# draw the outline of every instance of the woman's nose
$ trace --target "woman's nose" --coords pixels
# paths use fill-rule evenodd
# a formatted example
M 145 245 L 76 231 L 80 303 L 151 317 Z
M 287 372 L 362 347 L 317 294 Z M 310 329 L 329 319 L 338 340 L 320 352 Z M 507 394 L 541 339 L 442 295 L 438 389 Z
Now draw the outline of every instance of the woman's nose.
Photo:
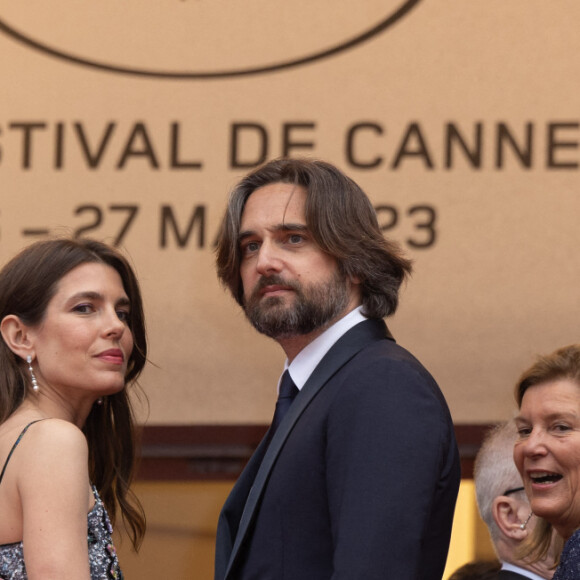
M 542 455 L 547 452 L 544 435 L 541 431 L 537 430 L 533 430 L 523 442 L 522 441 L 524 455 L 525 454 L 529 456 L 538 455 Z
M 120 319 L 116 309 L 112 309 L 112 311 L 108 310 L 105 317 L 104 330 L 106 335 L 122 336 L 126 328 L 126 323 Z

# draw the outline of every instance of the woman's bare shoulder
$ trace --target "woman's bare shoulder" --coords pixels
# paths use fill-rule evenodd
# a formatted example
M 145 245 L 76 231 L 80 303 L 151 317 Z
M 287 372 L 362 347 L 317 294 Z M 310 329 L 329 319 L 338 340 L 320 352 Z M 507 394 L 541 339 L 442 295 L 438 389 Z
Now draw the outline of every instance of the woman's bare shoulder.
M 61 475 L 87 471 L 88 453 L 88 444 L 83 432 L 74 424 L 64 420 L 51 418 L 42 420 L 29 425 L 19 444 L 19 448 L 14 454 L 13 460 L 22 476 L 26 479 L 40 477 L 44 474 L 59 478 L 56 472 L 60 471 Z
M 49 419 L 44 419 L 30 425 L 25 436 L 37 451 L 50 452 L 51 450 L 60 453 L 67 451 L 88 451 L 87 441 L 84 434 L 81 429 L 71 422 L 60 419 L 51 418 Z

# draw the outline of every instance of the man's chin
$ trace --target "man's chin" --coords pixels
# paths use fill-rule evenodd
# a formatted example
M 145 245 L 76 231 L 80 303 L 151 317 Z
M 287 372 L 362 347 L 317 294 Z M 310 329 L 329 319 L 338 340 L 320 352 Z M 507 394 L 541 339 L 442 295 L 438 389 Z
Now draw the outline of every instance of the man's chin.
M 279 304 L 261 304 L 259 308 L 246 311 L 246 315 L 248 319 L 254 327 L 259 332 L 275 339 L 280 338 L 285 338 L 296 334 L 296 322 L 289 312 L 290 308 L 287 305 L 278 303 Z
M 281 296 L 269 296 L 260 299 L 259 301 L 254 300 L 246 309 L 246 314 L 250 316 L 257 316 L 260 318 L 267 316 L 283 316 L 288 309 L 292 307 L 288 302 L 286 298 Z

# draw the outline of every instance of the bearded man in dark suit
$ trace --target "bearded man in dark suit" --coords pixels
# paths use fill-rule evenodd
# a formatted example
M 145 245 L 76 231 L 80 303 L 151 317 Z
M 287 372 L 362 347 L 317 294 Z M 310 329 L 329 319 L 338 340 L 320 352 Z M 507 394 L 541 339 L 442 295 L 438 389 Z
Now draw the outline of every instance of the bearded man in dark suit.
M 445 565 L 460 474 L 457 448 L 451 419 L 444 397 L 431 375 L 410 353 L 396 344 L 383 319 L 397 308 L 399 287 L 412 269 L 397 244 L 384 239 L 371 203 L 360 187 L 335 167 L 322 161 L 281 159 L 269 163 L 246 176 L 232 192 L 218 240 L 217 255 L 218 275 L 258 331 L 278 341 L 287 356 L 278 405 L 290 408 L 279 424 L 279 414 L 235 485 L 220 514 L 216 545 L 216 580 L 441 580 Z

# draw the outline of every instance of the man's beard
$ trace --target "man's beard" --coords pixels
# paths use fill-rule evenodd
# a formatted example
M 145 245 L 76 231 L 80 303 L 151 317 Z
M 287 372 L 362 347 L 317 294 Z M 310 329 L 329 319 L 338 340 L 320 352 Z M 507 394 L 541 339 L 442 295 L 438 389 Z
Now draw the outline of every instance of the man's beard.
M 345 276 L 337 272 L 329 281 L 305 286 L 295 281 L 289 282 L 276 275 L 262 278 L 259 282 L 244 306 L 245 314 L 252 324 L 259 332 L 276 339 L 305 335 L 328 326 L 344 313 L 349 303 L 350 298 Z M 286 305 L 287 296 L 280 297 L 276 296 L 264 298 L 260 295 L 260 290 L 269 285 L 280 285 L 290 288 L 294 293 L 294 300 Z

